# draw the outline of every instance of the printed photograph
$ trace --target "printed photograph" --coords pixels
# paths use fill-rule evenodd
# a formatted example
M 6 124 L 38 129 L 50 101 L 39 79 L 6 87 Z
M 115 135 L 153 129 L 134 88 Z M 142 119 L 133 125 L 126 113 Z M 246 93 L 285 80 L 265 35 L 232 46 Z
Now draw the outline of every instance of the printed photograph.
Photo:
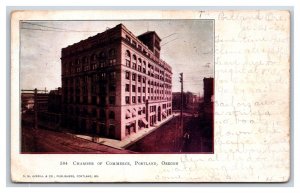
M 182 153 L 201 154 L 214 154 L 214 20 L 206 19 L 174 20 L 120 20 L 74 21 L 52 20 L 38 21 L 26 20 L 20 21 L 20 93 L 21 113 L 20 127 L 21 153 L 26 154 L 178 154 Z

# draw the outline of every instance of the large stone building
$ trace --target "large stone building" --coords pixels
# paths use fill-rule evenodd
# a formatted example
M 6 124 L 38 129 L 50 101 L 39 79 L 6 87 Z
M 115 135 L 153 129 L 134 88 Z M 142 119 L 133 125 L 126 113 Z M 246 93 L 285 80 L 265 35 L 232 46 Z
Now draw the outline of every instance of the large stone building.
M 158 124 L 172 114 L 172 67 L 160 59 L 160 38 L 153 30 L 136 37 L 124 25 L 120 24 L 115 27 L 62 49 L 62 54 L 61 58 L 62 70 L 63 126 L 81 132 L 93 133 L 105 137 L 113 138 L 121 140 L 134 133 L 151 126 Z

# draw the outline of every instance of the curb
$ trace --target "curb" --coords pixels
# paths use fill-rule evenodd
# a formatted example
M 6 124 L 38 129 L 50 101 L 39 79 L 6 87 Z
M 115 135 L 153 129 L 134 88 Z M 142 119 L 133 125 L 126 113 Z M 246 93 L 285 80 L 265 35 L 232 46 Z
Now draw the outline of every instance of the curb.
M 125 149 L 126 148 L 130 146 L 143 138 L 147 136 L 158 129 L 159 128 L 167 123 L 176 117 L 175 115 L 174 117 L 173 117 L 160 125 L 158 125 L 160 126 L 148 132 L 144 135 L 138 138 L 123 146 L 121 148 Z

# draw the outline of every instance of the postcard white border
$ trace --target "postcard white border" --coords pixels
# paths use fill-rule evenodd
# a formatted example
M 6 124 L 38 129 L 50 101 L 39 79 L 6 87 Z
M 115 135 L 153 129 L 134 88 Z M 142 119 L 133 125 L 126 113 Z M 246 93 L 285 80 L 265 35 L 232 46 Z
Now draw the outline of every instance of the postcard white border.
M 190 174 L 186 171 L 181 172 L 177 171 L 175 173 L 176 168 L 171 168 L 170 174 L 178 173 L 181 177 L 177 178 L 173 175 L 163 177 L 156 177 L 163 170 L 169 170 L 165 167 L 157 169 L 149 168 L 143 168 L 141 174 L 141 169 L 137 167 L 131 168 L 110 167 L 90 168 L 77 167 L 75 172 L 84 172 L 89 171 L 92 175 L 96 175 L 100 173 L 105 174 L 96 180 L 83 178 L 75 182 L 165 182 L 231 182 L 240 181 L 245 182 L 260 181 L 259 179 L 255 180 L 252 178 L 233 178 L 229 176 L 230 171 L 227 170 L 225 162 L 223 167 L 220 163 L 215 164 L 217 160 L 215 155 L 142 155 L 106 155 L 86 155 L 82 156 L 76 155 L 31 155 L 19 154 L 19 141 L 17 136 L 19 136 L 18 130 L 19 116 L 19 103 L 13 101 L 19 101 L 18 95 L 14 94 L 19 92 L 18 83 L 18 58 L 19 49 L 18 45 L 19 39 L 18 28 L 19 30 L 18 21 L 26 18 L 26 20 L 55 20 L 63 18 L 65 20 L 74 20 L 105 19 L 109 20 L 126 19 L 192 19 L 199 18 L 199 11 L 146 11 L 142 10 L 138 11 L 122 11 L 122 15 L 119 11 L 104 11 L 48 11 L 46 15 L 44 11 L 24 12 L 19 12 L 13 13 L 14 19 L 11 24 L 12 37 L 11 50 L 12 54 L 11 61 L 12 65 L 11 70 L 11 91 L 12 95 L 11 102 L 11 115 L 12 138 L 11 142 L 12 172 L 12 178 L 16 181 L 25 182 L 28 180 L 20 179 L 18 175 L 26 169 L 29 173 L 43 171 L 50 167 L 49 176 L 52 170 L 56 170 L 60 161 L 68 160 L 71 164 L 73 160 L 96 160 L 96 162 L 111 160 L 123 160 L 136 160 L 140 159 L 149 160 L 157 160 L 159 163 L 162 160 L 176 160 L 181 162 L 185 160 L 190 160 L 186 163 L 188 168 L 192 168 L 192 166 L 196 161 L 208 165 L 197 169 L 199 174 L 192 174 L 192 179 Z M 70 167 L 64 168 L 58 167 L 61 173 L 66 174 L 76 168 Z M 289 170 L 283 179 L 273 179 L 270 181 L 286 181 L 289 177 Z M 49 179 L 44 179 L 39 178 L 38 182 L 49 182 Z M 62 182 L 73 182 L 73 181 L 67 178 Z M 26 166 L 34 165 L 34 169 Z M 28 182 L 35 182 L 31 178 Z M 214 176 L 219 173 L 221 176 Z

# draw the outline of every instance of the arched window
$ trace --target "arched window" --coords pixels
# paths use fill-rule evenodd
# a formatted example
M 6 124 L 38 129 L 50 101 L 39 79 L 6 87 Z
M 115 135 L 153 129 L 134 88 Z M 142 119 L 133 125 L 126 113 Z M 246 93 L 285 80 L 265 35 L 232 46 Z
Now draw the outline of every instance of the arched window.
M 133 60 L 136 61 L 137 59 L 136 55 L 134 53 L 133 55 Z
M 135 69 L 137 68 L 137 59 L 136 55 L 133 55 L 132 68 Z
M 140 71 L 142 71 L 142 62 L 141 58 L 138 58 L 138 71 L 142 72 Z
M 115 113 L 112 111 L 110 111 L 109 115 L 109 119 L 115 119 Z
M 125 56 L 130 58 L 131 56 L 131 54 L 129 50 L 126 50 Z
M 131 67 L 131 54 L 129 50 L 126 50 L 125 57 L 125 63 L 127 67 Z
M 143 73 L 146 73 L 146 63 L 147 62 L 143 61 L 143 65 L 142 69 Z

